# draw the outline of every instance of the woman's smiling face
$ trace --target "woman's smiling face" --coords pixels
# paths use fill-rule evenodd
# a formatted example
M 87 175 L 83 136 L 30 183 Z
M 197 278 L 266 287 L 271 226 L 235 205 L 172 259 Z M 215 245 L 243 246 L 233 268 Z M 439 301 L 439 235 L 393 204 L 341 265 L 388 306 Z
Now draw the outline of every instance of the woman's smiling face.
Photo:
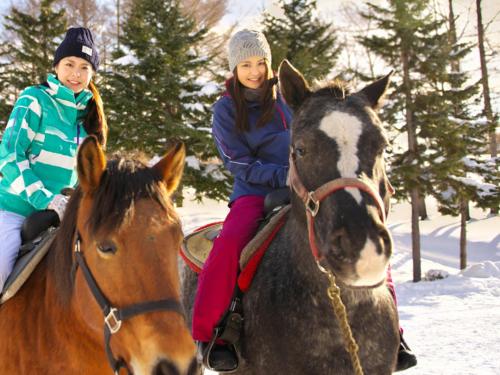
M 237 68 L 237 77 L 239 82 L 244 86 L 251 89 L 256 89 L 262 86 L 268 77 L 268 70 L 269 72 L 267 61 L 265 58 L 258 56 L 252 56 L 238 63 Z
M 93 75 L 92 65 L 86 60 L 75 56 L 69 56 L 61 59 L 55 68 L 55 70 L 58 80 L 65 86 L 70 89 L 75 93 L 78 93 L 87 88 Z

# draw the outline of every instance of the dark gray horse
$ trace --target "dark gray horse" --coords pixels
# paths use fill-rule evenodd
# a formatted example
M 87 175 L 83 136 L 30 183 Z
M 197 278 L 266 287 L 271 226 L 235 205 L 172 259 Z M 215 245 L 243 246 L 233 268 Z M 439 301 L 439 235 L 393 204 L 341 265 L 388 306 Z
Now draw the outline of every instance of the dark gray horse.
M 387 213 L 391 188 L 386 176 L 383 153 L 387 142 L 375 111 L 388 85 L 389 75 L 350 95 L 344 85 L 335 82 L 312 91 L 301 74 L 285 60 L 279 70 L 281 90 L 288 104 L 294 109 L 290 178 L 292 190 L 292 206 L 285 224 L 276 236 L 264 257 L 249 290 L 244 296 L 243 302 L 245 317 L 241 348 L 242 362 L 236 373 L 257 375 L 276 374 L 304 375 L 353 374 L 353 363 L 345 345 L 339 321 L 335 316 L 327 290 L 330 285 L 329 279 L 320 268 L 325 268 L 335 275 L 353 335 L 359 347 L 358 357 L 365 375 L 391 374 L 395 365 L 399 340 L 397 314 L 393 300 L 385 284 L 386 269 L 392 250 L 392 241 L 384 222 Z M 190 318 L 196 287 L 196 276 L 187 266 L 184 273 L 184 301 Z

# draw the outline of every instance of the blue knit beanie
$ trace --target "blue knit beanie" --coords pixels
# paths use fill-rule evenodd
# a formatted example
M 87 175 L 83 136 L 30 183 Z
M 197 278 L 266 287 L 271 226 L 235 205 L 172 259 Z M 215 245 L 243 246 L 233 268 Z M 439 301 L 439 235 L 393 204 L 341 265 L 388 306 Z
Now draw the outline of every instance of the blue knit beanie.
M 57 65 L 60 60 L 66 57 L 75 56 L 83 59 L 89 62 L 95 71 L 97 71 L 99 64 L 99 55 L 94 43 L 93 36 L 91 32 L 88 28 L 80 27 L 68 29 L 64 39 L 55 51 L 53 66 Z

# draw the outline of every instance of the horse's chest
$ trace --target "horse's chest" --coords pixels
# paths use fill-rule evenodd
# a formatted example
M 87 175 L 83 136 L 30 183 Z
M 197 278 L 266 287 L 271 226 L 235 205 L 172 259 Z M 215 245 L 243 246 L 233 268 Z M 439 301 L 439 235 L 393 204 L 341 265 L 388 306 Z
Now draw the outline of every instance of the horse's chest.
M 336 374 L 351 374 L 350 358 L 345 348 L 341 326 L 335 315 L 326 291 L 326 283 L 305 284 L 286 271 L 286 261 L 284 266 L 278 269 L 263 264 L 244 300 L 245 310 L 244 356 L 252 366 L 253 373 L 261 375 L 278 373 L 299 374 L 309 373 L 330 374 L 332 368 L 341 369 Z M 380 304 L 369 300 L 360 304 L 347 305 L 348 319 L 354 336 L 360 347 L 360 355 L 369 370 L 380 363 L 374 363 L 372 356 L 386 361 L 384 366 L 388 367 L 386 358 L 391 358 L 393 349 L 397 343 L 397 325 L 393 324 L 396 319 L 390 319 L 394 312 L 390 305 Z

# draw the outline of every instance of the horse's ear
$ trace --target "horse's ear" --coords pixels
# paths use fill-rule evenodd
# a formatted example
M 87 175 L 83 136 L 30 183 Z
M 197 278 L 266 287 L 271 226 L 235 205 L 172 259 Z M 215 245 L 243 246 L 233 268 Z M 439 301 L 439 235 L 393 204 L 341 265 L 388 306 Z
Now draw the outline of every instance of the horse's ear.
M 285 59 L 281 63 L 279 67 L 279 74 L 278 72 L 281 92 L 286 102 L 294 111 L 298 109 L 305 99 L 310 95 L 311 91 L 307 82 L 303 76 L 289 61 Z
M 359 93 L 364 95 L 373 109 L 379 109 L 383 101 L 384 95 L 385 94 L 390 82 L 390 78 L 393 72 L 392 70 L 390 73 L 362 89 Z
M 102 175 L 106 168 L 106 158 L 97 138 L 93 135 L 89 135 L 83 142 L 78 150 L 77 161 L 77 168 L 79 184 L 84 193 L 92 193 L 98 186 Z
M 185 145 L 181 142 L 179 142 L 169 149 L 163 158 L 152 167 L 163 180 L 167 188 L 168 193 L 170 194 L 174 192 L 178 186 L 180 182 L 184 168 L 185 162 Z

